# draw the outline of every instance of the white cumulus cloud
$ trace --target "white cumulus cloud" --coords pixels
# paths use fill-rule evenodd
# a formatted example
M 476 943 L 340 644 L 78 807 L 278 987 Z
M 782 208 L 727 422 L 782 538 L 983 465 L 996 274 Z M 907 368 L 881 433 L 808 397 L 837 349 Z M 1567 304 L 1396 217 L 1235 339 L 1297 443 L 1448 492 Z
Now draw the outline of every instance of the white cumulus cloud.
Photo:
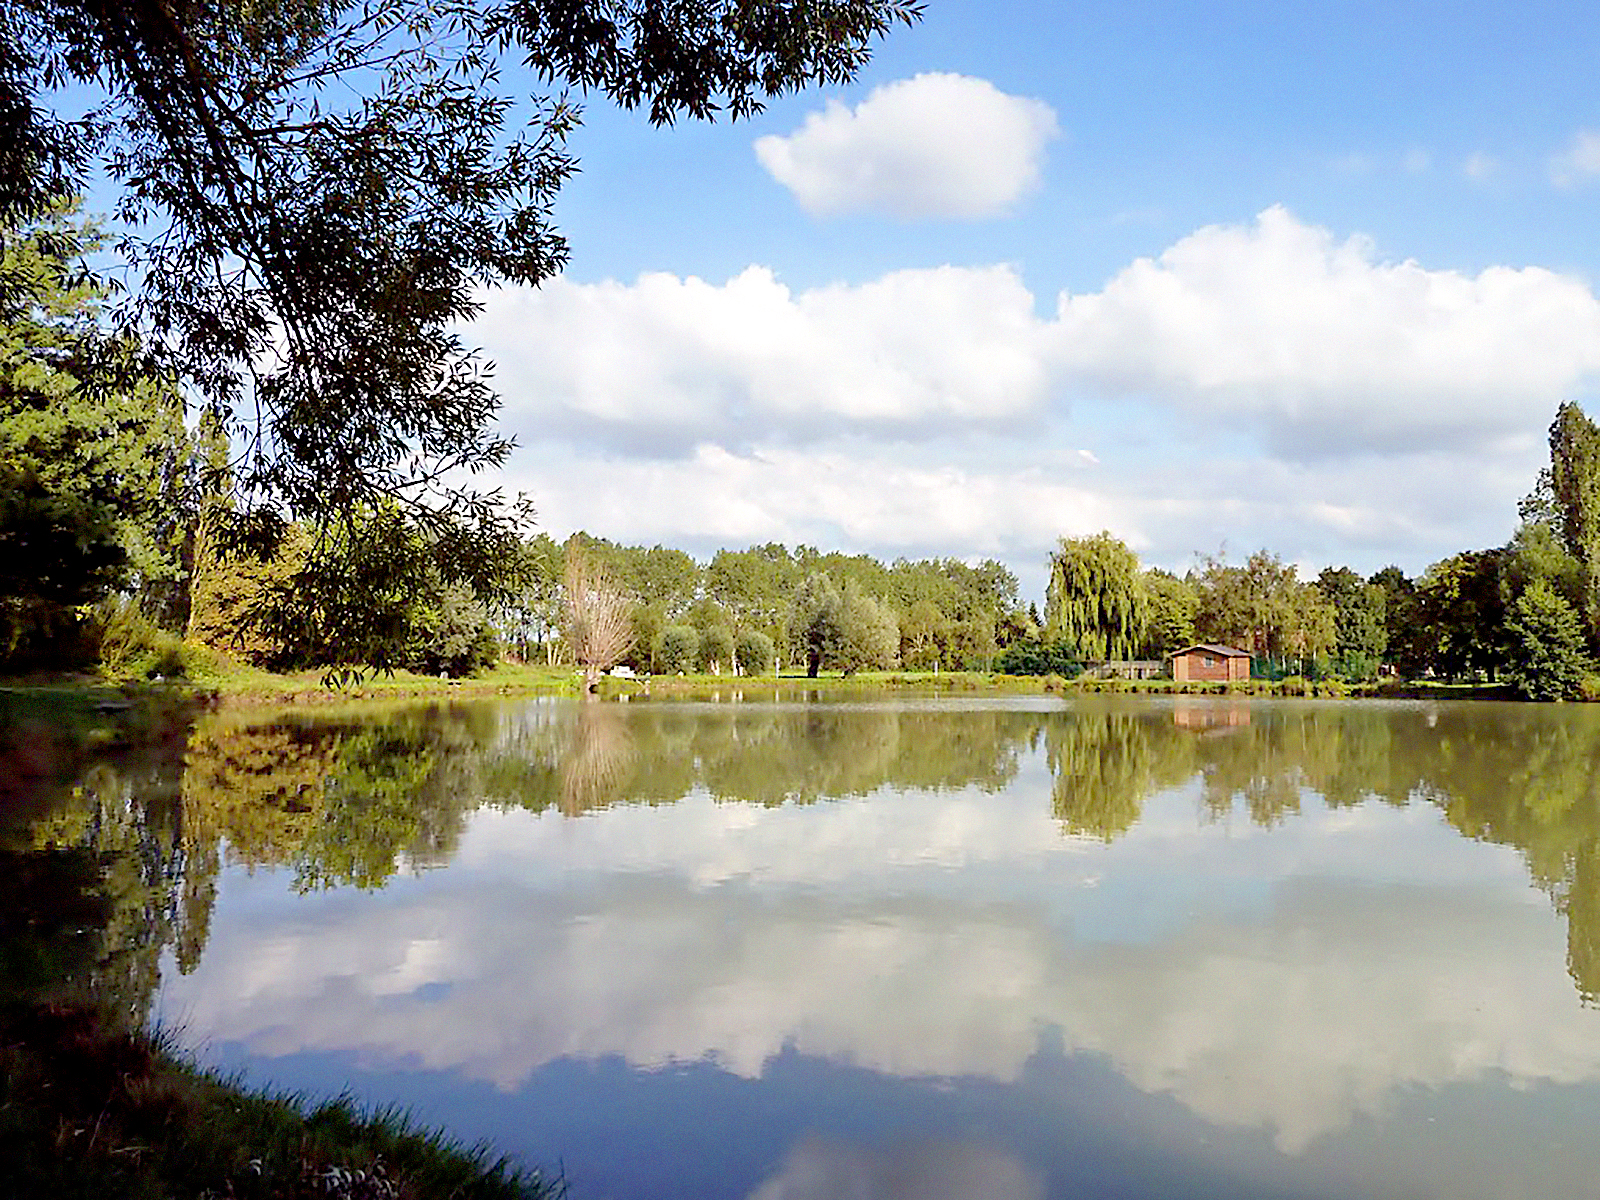
M 473 334 L 497 363 L 507 425 L 541 439 L 560 437 L 631 457 L 685 458 L 698 446 L 805 445 L 845 436 L 915 443 L 979 430 L 1036 440 L 1039 423 L 1080 404 L 1144 402 L 1162 411 L 1256 436 L 1295 459 L 1493 448 L 1506 438 L 1538 438 L 1559 401 L 1588 389 L 1600 371 L 1600 302 L 1584 280 L 1539 267 L 1495 266 L 1475 274 L 1380 259 L 1368 238 L 1337 236 L 1274 206 L 1249 224 L 1208 226 L 1120 270 L 1098 291 L 1059 296 L 1054 318 L 1038 316 L 1035 297 L 1010 265 L 902 270 L 861 283 L 792 290 L 764 267 L 751 267 L 722 284 L 665 274 L 645 274 L 632 284 L 567 282 L 489 293 Z
M 1535 266 L 1497 266 L 1471 273 L 1382 258 L 1365 237 L 1341 237 L 1274 207 L 1248 222 L 1203 228 L 1117 271 L 1097 290 L 1041 299 L 1010 265 L 900 270 L 862 281 L 797 289 L 758 265 L 720 282 L 656 272 L 629 283 L 553 280 L 542 288 L 492 291 L 471 334 L 497 363 L 503 425 L 528 449 L 511 462 L 508 486 L 529 490 L 552 534 L 578 529 L 695 549 L 778 539 L 886 554 L 1000 555 L 1025 575 L 1058 535 L 1110 529 L 1162 565 L 1183 565 L 1196 550 L 1269 545 L 1297 559 L 1420 567 L 1457 549 L 1503 541 L 1543 456 L 1543 434 L 1560 400 L 1587 399 L 1600 372 L 1600 302 L 1585 280 Z M 1194 436 L 1226 436 L 1209 454 L 1210 472 L 1189 470 Z M 1466 495 L 1438 481 L 1473 479 Z
M 949 73 L 927 73 L 876 88 L 854 109 L 834 100 L 821 112 L 811 114 L 794 134 L 762 137 L 754 145 L 759 162 L 811 213 L 825 216 L 875 210 L 903 218 L 980 218 L 1005 212 L 1038 181 L 1046 144 L 1059 133 L 1054 111 L 1040 100 L 1006 94 L 985 80 Z
M 1048 326 L 1034 314 L 1034 297 L 1010 267 L 957 268 L 898 271 L 861 285 L 835 285 L 794 293 L 765 268 L 752 267 L 721 285 L 663 274 L 644 275 L 633 284 L 579 285 L 556 279 L 542 288 L 491 292 L 473 333 L 496 363 L 509 421 L 553 434 L 591 439 L 644 455 L 675 455 L 706 439 L 739 442 L 785 436 L 804 442 L 849 426 L 917 439 L 950 425 L 990 425 L 1022 416 L 1040 406 L 1049 376 L 1044 352 Z
M 1541 431 L 1559 401 L 1600 372 L 1600 302 L 1582 280 L 1537 267 L 1491 267 L 1476 275 L 1379 260 L 1370 241 L 1357 235 L 1342 241 L 1274 206 L 1250 225 L 1204 227 L 1153 258 L 1137 260 L 1095 293 L 1061 296 L 1059 310 L 1066 371 L 1082 384 L 1116 395 L 1141 395 L 1201 420 L 1254 430 L 1281 452 L 1304 458 L 1445 446 L 1485 448 L 1495 439 Z

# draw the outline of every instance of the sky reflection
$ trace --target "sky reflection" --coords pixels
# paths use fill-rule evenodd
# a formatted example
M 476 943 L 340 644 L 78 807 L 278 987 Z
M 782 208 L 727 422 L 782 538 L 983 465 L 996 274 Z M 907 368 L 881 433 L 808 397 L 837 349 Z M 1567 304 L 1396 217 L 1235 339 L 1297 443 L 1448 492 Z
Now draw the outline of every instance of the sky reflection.
M 392 879 L 382 890 L 292 892 L 288 870 L 224 871 L 207 950 L 193 974 L 167 973 L 158 1005 L 226 1063 L 300 1087 L 349 1069 L 373 1095 L 410 1095 L 424 1112 L 513 1142 L 536 1160 L 559 1150 L 584 1195 L 733 1195 L 757 1197 L 1049 1196 L 1092 1185 L 1095 1194 L 1244 1195 L 1499 1195 L 1576 1186 L 1600 1161 L 1556 1112 L 1596 1112 L 1600 1018 L 1573 995 L 1563 921 L 1515 848 L 1462 839 L 1434 803 L 1328 805 L 1302 782 L 1295 812 L 1264 826 L 1244 805 L 1220 814 L 1204 768 L 1143 795 L 1135 823 L 1111 841 L 1064 834 L 1044 742 L 1021 740 L 998 785 L 880 786 L 821 804 L 719 802 L 701 785 L 671 804 L 480 810 L 466 817 L 446 865 Z M 666 1156 L 682 1175 L 653 1176 Z

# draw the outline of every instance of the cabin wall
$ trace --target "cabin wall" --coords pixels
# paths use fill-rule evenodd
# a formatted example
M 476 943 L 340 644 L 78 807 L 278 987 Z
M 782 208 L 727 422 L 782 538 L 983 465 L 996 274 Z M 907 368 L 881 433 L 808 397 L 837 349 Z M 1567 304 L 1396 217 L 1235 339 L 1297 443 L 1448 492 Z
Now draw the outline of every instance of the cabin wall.
M 1247 679 L 1249 675 L 1249 660 L 1245 658 L 1212 654 L 1208 655 L 1201 651 L 1195 651 L 1173 657 L 1173 673 L 1175 681 L 1226 682 Z M 1207 658 L 1211 659 L 1211 665 L 1207 665 Z

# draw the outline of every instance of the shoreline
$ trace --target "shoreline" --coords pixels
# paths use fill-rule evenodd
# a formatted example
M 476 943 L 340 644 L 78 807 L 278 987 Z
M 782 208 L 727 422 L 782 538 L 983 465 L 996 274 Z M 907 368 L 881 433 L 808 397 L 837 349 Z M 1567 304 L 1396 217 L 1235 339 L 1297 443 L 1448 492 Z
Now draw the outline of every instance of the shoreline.
M 368 674 L 355 683 L 330 686 L 316 670 L 278 676 L 264 671 L 206 672 L 197 679 L 119 681 L 82 675 L 0 679 L 0 731 L 24 721 L 49 723 L 75 740 L 95 745 L 162 736 L 204 712 L 222 709 L 307 706 L 321 710 L 348 705 L 491 699 L 521 696 L 582 696 L 580 676 L 570 668 L 528 667 L 506 664 L 474 677 L 447 679 L 401 672 Z M 1284 679 L 1219 682 L 1011 676 L 980 672 L 888 672 L 732 676 L 707 674 L 602 678 L 598 699 L 688 694 L 767 687 L 853 693 L 915 691 L 960 693 L 1177 695 L 1252 698 L 1520 700 L 1506 683 L 1448 683 L 1424 680 L 1351 683 L 1335 680 Z
M 489 1144 L 465 1145 L 439 1130 L 420 1127 L 396 1108 L 361 1108 L 345 1096 L 320 1102 L 254 1085 L 198 1065 L 168 1031 L 120 1031 L 112 1018 L 92 1008 L 13 1000 L 0 1006 L 0 1128 L 0 1180 L 10 1180 L 7 1194 L 47 1195 L 65 1200 L 120 1195 L 178 1195 L 258 1197 L 459 1197 L 463 1200 L 556 1200 L 566 1194 L 565 1181 L 498 1156 Z

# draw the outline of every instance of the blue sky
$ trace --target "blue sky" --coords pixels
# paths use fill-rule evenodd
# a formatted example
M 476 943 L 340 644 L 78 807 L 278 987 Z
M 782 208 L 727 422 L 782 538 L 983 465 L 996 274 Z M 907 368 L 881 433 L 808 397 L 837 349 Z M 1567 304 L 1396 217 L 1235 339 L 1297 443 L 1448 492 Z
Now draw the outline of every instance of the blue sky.
M 1600 209 L 1600 38 L 1591 12 L 1572 5 L 1149 3 L 1091 6 L 931 0 L 921 25 L 895 31 L 854 85 L 782 98 L 754 121 L 657 129 L 594 98 L 571 145 L 583 165 L 555 209 L 573 248 L 568 273 L 537 291 L 496 291 L 468 335 L 496 361 L 504 425 L 522 444 L 503 482 L 531 494 L 552 536 L 580 528 L 621 540 L 679 545 L 699 554 L 774 539 L 884 555 L 1001 557 L 1036 598 L 1053 539 L 1111 529 L 1153 564 L 1184 570 L 1197 552 L 1274 550 L 1312 572 L 1332 562 L 1371 571 L 1393 561 L 1414 574 L 1450 552 L 1504 542 L 1542 458 L 1545 429 L 1562 398 L 1590 402 L 1600 358 L 1595 219 Z
M 562 203 L 562 218 L 576 238 L 575 277 L 625 276 L 644 268 L 727 275 L 755 259 L 780 266 L 802 284 L 915 264 L 1013 260 L 1040 286 L 1092 288 L 1135 255 L 1155 252 L 1202 225 L 1246 219 L 1272 204 L 1285 204 L 1306 221 L 1371 234 L 1385 253 L 1470 270 L 1513 260 L 1582 268 L 1585 248 L 1564 224 L 1590 215 L 1594 197 L 1549 188 L 1548 159 L 1568 147 L 1577 129 L 1599 122 L 1591 15 L 1566 7 L 1409 6 L 1423 11 L 1380 13 L 1374 5 L 1298 6 L 1130 4 L 1100 14 L 1052 4 L 933 2 L 919 27 L 895 31 L 853 88 L 784 98 L 753 123 L 659 131 L 596 104 L 575 143 L 585 167 Z M 876 86 L 925 72 L 950 72 L 984 78 L 1006 93 L 1041 99 L 1056 111 L 1064 135 L 1050 147 L 1040 189 L 1005 220 L 964 222 L 806 221 L 750 155 L 755 135 L 789 132 L 827 96 L 855 103 Z M 1494 164 L 1487 179 L 1473 180 L 1463 169 L 1474 154 Z M 659 186 L 642 205 L 631 183 L 641 177 Z

